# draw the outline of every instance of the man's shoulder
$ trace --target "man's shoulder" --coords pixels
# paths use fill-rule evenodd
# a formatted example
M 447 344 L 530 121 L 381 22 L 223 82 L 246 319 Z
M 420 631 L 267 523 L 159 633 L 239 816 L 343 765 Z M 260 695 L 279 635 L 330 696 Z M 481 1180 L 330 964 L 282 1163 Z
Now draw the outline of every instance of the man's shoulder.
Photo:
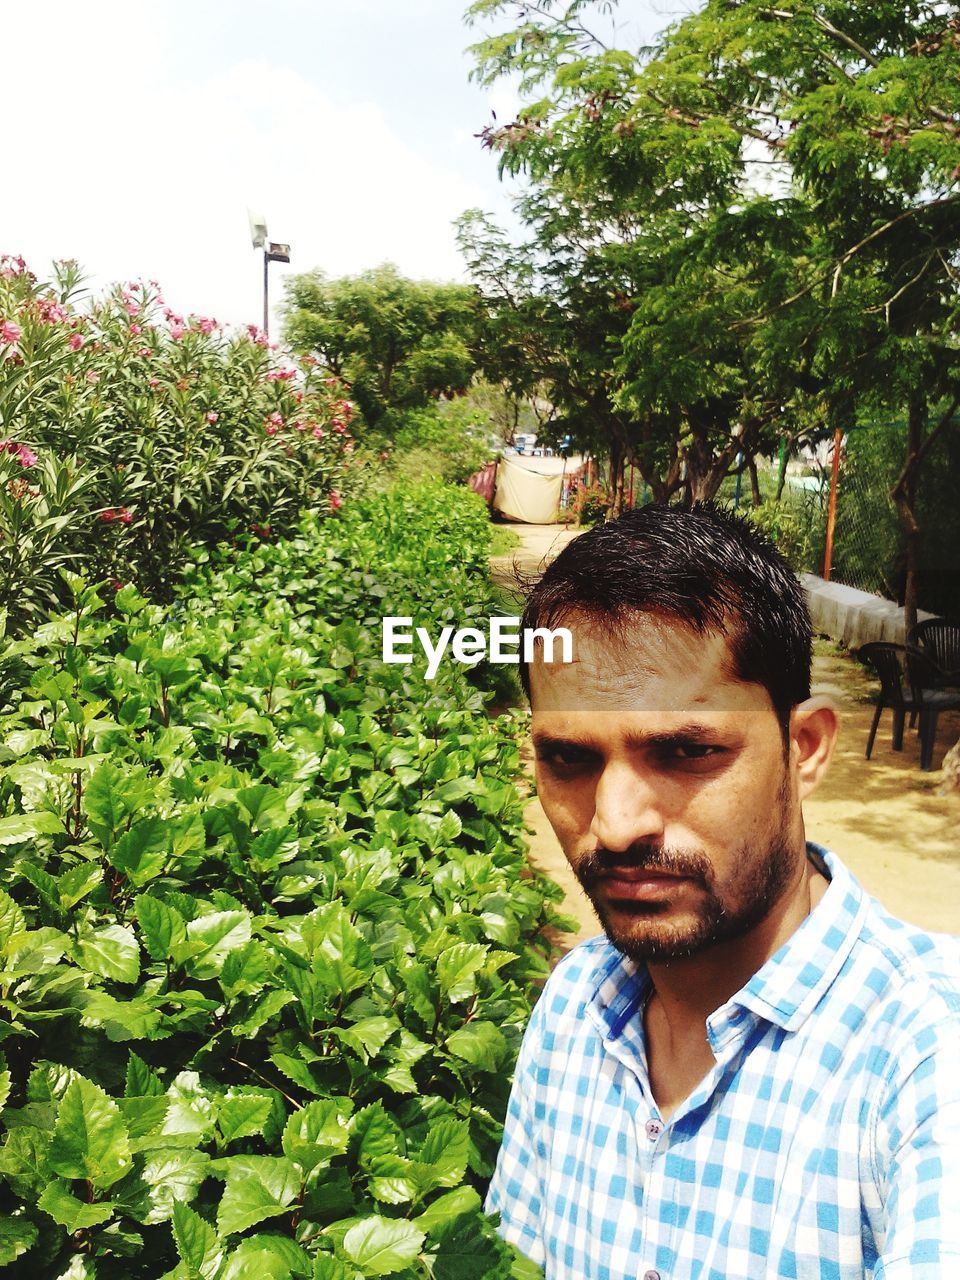
M 634 988 L 639 980 L 636 966 L 619 952 L 603 933 L 578 943 L 559 960 L 544 986 L 534 1012 L 534 1021 L 554 1025 L 562 1018 L 582 1019 L 588 1007 L 600 1000 L 604 1005 L 613 1002 L 625 987 Z
M 836 855 L 825 851 L 837 890 L 843 895 L 843 907 L 832 922 L 833 932 L 845 922 L 855 930 L 843 950 L 847 952 L 835 989 L 863 1013 L 873 1010 L 872 1022 L 884 1024 L 887 1036 L 894 1035 L 897 1027 L 915 1036 L 922 1025 L 955 1032 L 960 1022 L 960 937 L 925 930 L 897 916 L 866 892 Z
M 874 961 L 878 971 L 888 974 L 886 994 L 905 999 L 922 994 L 932 1007 L 950 1016 L 960 1015 L 960 937 L 924 930 L 895 916 L 874 899 L 867 897 L 865 917 L 860 935 L 861 944 Z

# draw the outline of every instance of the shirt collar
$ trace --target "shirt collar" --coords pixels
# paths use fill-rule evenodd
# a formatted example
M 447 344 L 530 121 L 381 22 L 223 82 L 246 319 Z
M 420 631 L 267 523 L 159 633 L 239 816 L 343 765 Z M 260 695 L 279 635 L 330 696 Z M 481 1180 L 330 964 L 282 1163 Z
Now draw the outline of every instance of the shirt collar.
M 742 1029 L 744 1009 L 790 1032 L 798 1029 L 823 997 L 845 962 L 861 930 L 867 909 L 867 898 L 861 886 L 835 854 L 812 842 L 807 842 L 808 857 L 822 859 L 830 875 L 830 883 L 817 905 L 785 943 L 731 999 L 707 1019 L 708 1038 L 714 1048 Z M 642 1012 L 652 986 L 646 967 L 629 961 L 607 943 L 586 1010 L 608 1044 L 622 1043 L 625 1049 L 643 1049 Z
M 821 846 L 808 842 L 808 856 L 821 857 L 830 874 L 830 882 L 819 903 L 781 947 L 728 1003 L 708 1019 L 708 1025 L 732 1005 L 748 1010 L 790 1032 L 799 1028 L 824 996 L 845 963 L 861 931 L 868 907 L 866 894 L 854 877 L 835 855 Z

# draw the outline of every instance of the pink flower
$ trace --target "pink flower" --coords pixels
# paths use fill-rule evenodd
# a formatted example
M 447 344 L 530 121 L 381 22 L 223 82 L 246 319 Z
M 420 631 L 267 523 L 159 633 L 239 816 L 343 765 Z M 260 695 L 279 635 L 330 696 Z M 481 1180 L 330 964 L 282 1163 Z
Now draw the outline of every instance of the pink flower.
M 44 298 L 38 303 L 38 309 L 41 321 L 50 324 L 65 322 L 68 318 L 68 314 L 64 307 L 54 299 Z
M 343 447 L 345 452 L 350 453 L 354 450 L 354 445 L 353 441 L 346 441 Z
M 293 423 L 296 430 L 300 433 L 306 432 L 307 427 L 307 423 L 299 420 Z
M 0 453 L 7 452 L 16 455 L 19 462 L 22 467 L 27 468 L 34 466 L 37 462 L 37 455 L 25 445 L 9 440 L 0 442 Z
M 132 323 L 129 327 L 130 333 L 134 335 L 140 335 L 142 332 L 142 327 L 137 323 Z
M 171 323 L 169 332 L 171 337 L 174 341 L 178 341 L 182 339 L 186 331 L 186 326 L 182 323 Z
M 323 438 L 324 434 L 325 434 L 322 427 L 316 424 L 313 429 L 313 433 L 314 438 L 319 439 Z
M 80 349 L 83 344 L 83 337 L 78 333 L 72 333 L 68 341 L 68 344 L 71 350 L 75 351 Z
M 202 334 L 210 334 L 214 332 L 217 327 L 217 323 L 214 319 L 207 317 L 200 317 L 197 321 L 197 327 Z
M 159 387 L 160 383 L 159 379 L 155 377 L 150 377 L 148 380 L 148 384 L 153 388 Z
M 293 393 L 294 400 L 298 404 L 302 404 L 304 397 L 303 391 L 299 389 L 295 389 Z
M 19 326 L 13 321 L 7 320 L 0 324 L 0 343 L 7 344 L 13 344 L 19 341 L 22 332 Z
M 137 316 L 140 311 L 140 304 L 135 300 L 131 298 L 128 298 L 125 303 L 125 307 L 128 314 L 132 317 Z
M 279 428 L 280 428 L 285 424 L 281 414 L 279 412 L 275 412 L 268 417 L 267 421 Z
M 206 421 L 212 425 L 215 425 L 219 418 L 219 414 L 215 411 L 211 411 L 206 414 Z
M 117 513 L 117 518 L 122 524 L 129 525 L 132 521 L 132 514 L 124 507 L 120 507 Z
M 0 274 L 5 278 L 11 279 L 26 273 L 26 263 L 22 256 L 15 256 L 5 254 L 0 257 Z
M 278 432 L 279 428 L 273 423 L 267 423 L 265 426 L 265 433 L 269 436 L 275 436 Z
M 97 370 L 88 369 L 85 374 L 85 378 L 88 383 L 92 385 L 97 383 L 100 379 L 100 374 Z
M 332 430 L 336 433 L 341 435 L 346 432 L 346 428 L 343 422 L 338 418 L 334 417 L 331 421 Z
M 137 349 L 136 354 L 138 357 L 146 359 L 151 357 L 153 353 L 151 348 L 145 346 Z
M 332 491 L 329 497 L 330 508 L 334 511 L 338 510 L 342 505 L 342 499 L 338 492 Z
M 108 523 L 112 523 L 116 517 L 116 512 L 112 509 L 107 509 L 100 513 L 99 518 L 101 522 Z

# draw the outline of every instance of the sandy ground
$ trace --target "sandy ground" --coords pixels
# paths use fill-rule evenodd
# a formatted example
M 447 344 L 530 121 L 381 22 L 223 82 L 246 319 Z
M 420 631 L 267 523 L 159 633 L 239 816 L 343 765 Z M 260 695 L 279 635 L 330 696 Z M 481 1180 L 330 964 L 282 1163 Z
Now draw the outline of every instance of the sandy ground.
M 960 738 L 960 714 L 941 715 L 932 773 L 919 769 L 919 747 L 915 732 L 907 729 L 901 754 L 891 749 L 891 712 L 883 713 L 871 761 L 863 757 L 873 708 L 869 698 L 874 685 L 859 664 L 829 642 L 818 642 L 814 668 L 815 691 L 830 694 L 841 713 L 841 737 L 827 779 L 803 807 L 808 837 L 837 851 L 867 890 L 896 915 L 926 929 L 960 934 L 960 795 L 938 796 L 940 762 L 947 749 Z M 581 938 L 600 932 L 593 911 L 569 869 L 538 800 L 532 798 L 526 812 L 531 832 L 530 860 L 559 883 L 566 891 L 564 910 L 578 921 Z M 525 572 L 538 569 L 576 533 L 566 526 L 515 526 L 522 545 L 510 556 L 497 558 L 491 565 L 496 580 L 507 581 L 514 559 Z M 569 935 L 562 939 L 567 946 L 578 939 Z

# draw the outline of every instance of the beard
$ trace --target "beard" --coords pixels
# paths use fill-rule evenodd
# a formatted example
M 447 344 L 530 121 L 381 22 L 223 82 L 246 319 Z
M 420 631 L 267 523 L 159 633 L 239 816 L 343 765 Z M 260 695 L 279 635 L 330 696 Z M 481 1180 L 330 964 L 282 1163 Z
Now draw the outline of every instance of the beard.
M 655 844 L 636 844 L 626 851 L 616 853 L 600 848 L 579 859 L 573 870 L 590 900 L 609 941 L 625 956 L 635 962 L 662 962 L 689 957 L 717 945 L 746 935 L 764 920 L 785 891 L 795 871 L 797 859 L 795 845 L 789 840 L 785 809 L 787 787 L 783 785 L 777 806 L 783 818 L 763 849 L 745 843 L 735 850 L 731 865 L 738 869 L 739 880 L 733 886 L 735 899 L 718 893 L 712 864 L 698 851 Z M 690 882 L 684 892 L 694 891 L 699 901 L 695 914 L 677 922 L 661 918 L 673 909 L 670 900 L 618 902 L 615 917 L 602 893 L 603 878 L 614 869 L 626 867 L 673 874 Z

